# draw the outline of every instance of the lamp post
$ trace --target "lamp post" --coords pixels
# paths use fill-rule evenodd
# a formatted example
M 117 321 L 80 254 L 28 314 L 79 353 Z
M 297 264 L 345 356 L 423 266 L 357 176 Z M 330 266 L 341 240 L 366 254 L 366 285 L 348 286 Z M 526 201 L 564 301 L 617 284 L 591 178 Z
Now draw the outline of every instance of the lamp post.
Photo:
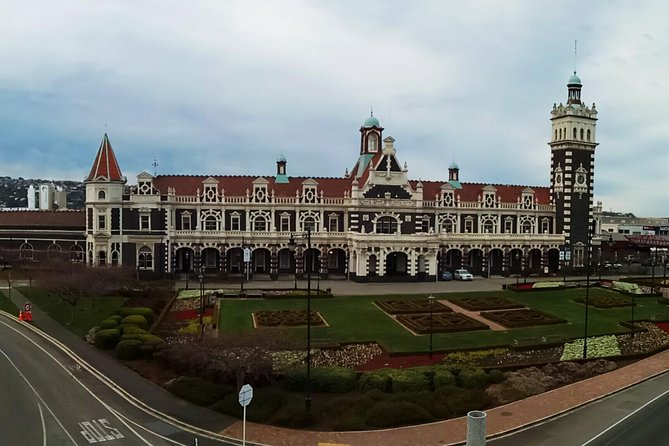
M 429 328 L 430 326 L 429 335 L 429 356 L 431 360 L 433 356 L 433 314 L 434 308 L 435 296 L 429 294 L 428 299 L 430 303 L 430 319 Z
M 589 228 L 587 236 L 587 241 L 586 245 L 587 255 L 586 280 L 585 310 L 584 338 L 583 353 L 583 359 L 587 359 L 587 347 L 588 325 L 589 296 L 590 280 L 591 258 L 591 246 L 592 228 Z M 594 222 L 592 222 L 592 226 L 594 227 Z
M 200 310 L 199 314 L 200 332 L 200 338 L 202 338 L 204 331 L 203 317 L 204 307 L 204 276 L 201 267 L 200 272 L 198 278 L 199 278 L 200 292 Z
M 188 291 L 189 287 L 189 283 L 190 267 L 190 254 L 187 250 L 184 255 L 186 266 L 185 264 L 186 274 L 186 288 Z
M 297 290 L 297 267 L 295 254 L 297 245 L 294 238 L 294 233 L 290 233 L 290 238 L 288 242 L 288 247 L 293 256 L 294 276 L 294 290 Z
M 307 344 L 306 363 L 307 371 L 306 384 L 305 407 L 306 410 L 309 414 L 311 410 L 311 329 L 311 268 L 313 263 L 310 256 L 306 268 L 307 276 Z M 301 236 L 307 240 L 307 246 L 306 255 L 311 256 L 311 228 L 307 227 L 305 233 Z M 288 243 L 289 248 L 294 251 L 296 247 L 296 242 L 292 233 Z
M 241 249 L 240 271 L 241 279 L 240 294 L 243 294 L 244 290 L 244 277 L 245 273 L 244 268 L 244 257 L 245 253 L 244 248 L 244 236 L 242 236 L 241 241 Z

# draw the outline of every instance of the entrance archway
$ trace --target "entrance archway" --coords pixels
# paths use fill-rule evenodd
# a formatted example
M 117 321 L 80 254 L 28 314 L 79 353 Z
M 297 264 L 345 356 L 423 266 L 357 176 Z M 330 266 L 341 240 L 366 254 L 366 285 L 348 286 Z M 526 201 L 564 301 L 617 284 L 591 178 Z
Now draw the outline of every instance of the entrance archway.
M 449 249 L 446 254 L 446 269 L 453 271 L 462 267 L 462 252 L 458 249 Z
M 530 250 L 529 257 L 529 263 L 528 267 L 532 273 L 542 273 L 542 250 L 535 248 Z
M 523 258 L 523 254 L 521 249 L 512 249 L 509 253 L 509 269 L 510 273 L 515 274 L 519 274 L 522 272 Z
M 483 270 L 483 251 L 480 249 L 471 249 L 469 252 L 469 266 L 471 274 L 481 274 Z
M 183 272 L 190 272 L 193 268 L 194 252 L 191 248 L 187 247 L 184 247 L 177 249 L 175 254 L 176 264 L 176 270 Z
M 557 273 L 559 270 L 560 265 L 559 254 L 559 250 L 555 248 L 548 250 L 548 265 L 549 271 L 552 273 Z
M 252 252 L 251 265 L 251 273 L 257 273 L 266 274 L 270 272 L 270 268 L 271 254 L 269 250 L 265 248 L 257 248 Z
M 219 270 L 220 266 L 220 255 L 219 250 L 213 247 L 209 247 L 202 250 L 201 255 L 201 260 L 200 262 L 201 266 L 205 272 L 215 272 Z
M 386 267 L 385 276 L 407 276 L 407 268 L 408 258 L 406 253 L 400 252 L 390 252 L 386 257 Z
M 339 248 L 333 248 L 328 251 L 327 262 L 327 274 L 344 274 L 346 269 L 346 253 L 343 249 Z
M 492 249 L 489 253 L 489 264 L 490 274 L 495 275 L 501 275 L 503 272 L 503 253 L 501 249 Z

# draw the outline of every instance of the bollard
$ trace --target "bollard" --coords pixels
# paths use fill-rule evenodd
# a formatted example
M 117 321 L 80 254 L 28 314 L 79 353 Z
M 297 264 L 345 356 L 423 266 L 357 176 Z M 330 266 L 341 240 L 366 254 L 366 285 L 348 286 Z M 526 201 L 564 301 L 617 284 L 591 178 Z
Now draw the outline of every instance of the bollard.
M 482 411 L 470 411 L 467 415 L 467 433 L 466 446 L 484 446 L 486 442 L 486 413 Z

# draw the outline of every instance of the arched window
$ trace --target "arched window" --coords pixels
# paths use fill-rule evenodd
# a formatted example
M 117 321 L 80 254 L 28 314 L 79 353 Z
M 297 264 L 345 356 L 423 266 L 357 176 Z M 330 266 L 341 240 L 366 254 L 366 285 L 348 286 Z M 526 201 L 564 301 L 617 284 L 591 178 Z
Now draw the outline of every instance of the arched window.
M 267 222 L 264 216 L 258 216 L 254 219 L 253 226 L 253 230 L 256 231 L 267 231 Z
M 441 226 L 441 232 L 444 233 L 453 233 L 454 231 L 454 225 L 452 220 L 447 219 L 442 221 Z
M 556 128 L 555 132 L 555 136 L 554 139 L 557 140 L 558 138 L 558 131 Z
M 303 223 L 303 230 L 305 231 L 310 230 L 311 232 L 315 232 L 318 230 L 316 221 L 314 217 L 310 216 L 304 218 Z
M 532 231 L 532 223 L 529 221 L 525 221 L 522 225 L 522 233 L 531 233 Z
M 101 266 L 106 264 L 107 260 L 106 252 L 104 251 L 99 251 L 98 256 L 98 262 L 100 266 Z
M 59 258 L 61 252 L 61 248 L 60 245 L 56 244 L 51 244 L 47 249 L 47 258 L 51 260 Z
M 142 246 L 138 251 L 138 259 L 137 264 L 139 269 L 147 270 L 148 269 L 153 269 L 153 256 L 151 248 L 147 246 Z
M 218 230 L 218 220 L 215 215 L 210 215 L 206 217 L 205 218 L 204 224 L 205 228 L 203 229 L 210 231 L 214 231 Z
M 376 227 L 376 233 L 387 234 L 393 234 L 397 232 L 397 221 L 394 217 L 385 216 L 387 217 L 382 217 L 377 220 Z
M 491 220 L 486 220 L 483 224 L 483 232 L 486 233 L 491 233 L 495 232 L 495 225 L 493 221 Z
M 34 256 L 34 250 L 33 246 L 29 243 L 24 243 L 20 246 L 19 251 L 19 259 L 24 260 L 33 260 Z
M 103 200 L 106 199 L 106 192 L 103 190 L 99 190 L 98 193 L 98 198 L 99 200 Z
M 83 260 L 83 247 L 82 247 L 78 245 L 73 245 L 70 249 L 70 260 L 73 262 L 82 262 Z
M 580 139 L 583 140 L 584 140 L 584 129 L 580 129 Z
M 590 141 L 591 139 L 591 131 L 589 128 L 587 131 L 587 141 Z
M 562 137 L 562 129 L 559 129 L 559 138 L 561 141 Z
M 575 128 L 573 128 L 573 139 L 576 140 L 577 138 L 577 129 Z
M 369 134 L 368 139 L 368 151 L 371 152 L 377 152 L 378 150 L 378 137 L 376 133 L 373 132 Z

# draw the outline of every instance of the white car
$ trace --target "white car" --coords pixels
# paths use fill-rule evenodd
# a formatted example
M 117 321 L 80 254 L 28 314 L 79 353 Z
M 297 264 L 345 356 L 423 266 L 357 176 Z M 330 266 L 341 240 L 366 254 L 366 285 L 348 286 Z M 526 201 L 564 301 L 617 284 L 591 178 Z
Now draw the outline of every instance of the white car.
M 472 281 L 473 279 L 473 275 L 465 269 L 459 269 L 454 271 L 454 279 L 464 281 Z

